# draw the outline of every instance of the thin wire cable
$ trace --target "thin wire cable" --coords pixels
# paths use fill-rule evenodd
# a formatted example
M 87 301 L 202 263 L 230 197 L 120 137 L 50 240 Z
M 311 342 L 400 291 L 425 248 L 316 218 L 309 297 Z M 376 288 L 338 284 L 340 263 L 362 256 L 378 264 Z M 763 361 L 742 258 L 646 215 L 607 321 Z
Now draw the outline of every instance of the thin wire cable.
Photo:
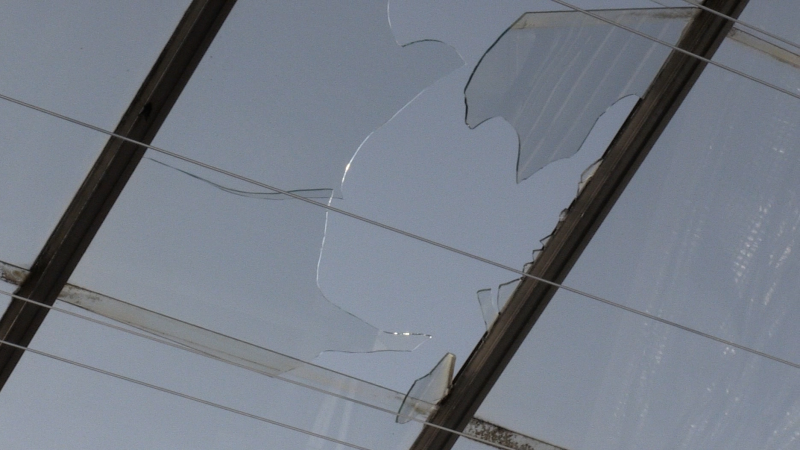
M 691 0 L 681 0 L 684 2 L 710 13 L 726 19 L 762 34 L 776 40 L 798 49 L 800 49 L 800 44 L 794 43 L 794 42 L 749 23 L 722 13 L 699 3 L 697 3 Z
M 52 359 L 78 367 L 152 389 L 185 399 L 223 410 L 232 413 L 277 426 L 342 445 L 359 450 L 374 450 L 369 448 L 320 434 L 287 424 L 220 404 L 149 383 L 89 365 L 65 358 L 49 353 L 16 344 L 0 339 L 0 344 L 5 345 Z
M 41 307 L 65 314 L 152 341 L 214 360 L 295 385 L 328 395 L 401 418 L 409 420 L 448 432 L 504 450 L 516 450 L 510 447 L 483 439 L 477 436 L 447 428 L 436 424 L 427 423 L 425 419 L 407 415 L 340 394 L 294 380 L 289 379 L 215 356 L 171 341 L 97 319 L 61 308 L 43 303 L 0 289 L 0 294 Z M 303 361 L 297 360 L 305 364 L 314 365 Z M 290 356 L 280 354 L 289 358 L 295 359 Z M 221 336 L 230 337 L 226 335 Z
M 140 146 L 151 149 L 157 152 L 218 173 L 277 192 L 296 199 L 363 222 L 410 238 L 477 261 L 481 262 L 554 287 L 568 291 L 629 312 L 718 342 L 751 353 L 800 369 L 800 364 L 770 355 L 703 332 L 686 327 L 677 323 L 606 299 L 581 290 L 548 280 L 491 260 L 386 224 L 299 195 L 214 166 L 152 145 L 143 143 L 87 123 L 5 95 L 0 93 L 0 98 L 19 105 Z M 567 3 L 560 0 L 550 0 L 559 3 Z
M 774 84 L 731 67 L 696 54 L 681 48 L 640 31 L 604 17 L 591 11 L 583 9 L 563 0 L 551 0 L 552 2 L 590 16 L 596 19 L 632 33 L 686 55 L 694 58 L 700 61 L 717 67 L 767 87 L 795 98 L 800 99 L 800 94 L 791 91 L 780 87 Z

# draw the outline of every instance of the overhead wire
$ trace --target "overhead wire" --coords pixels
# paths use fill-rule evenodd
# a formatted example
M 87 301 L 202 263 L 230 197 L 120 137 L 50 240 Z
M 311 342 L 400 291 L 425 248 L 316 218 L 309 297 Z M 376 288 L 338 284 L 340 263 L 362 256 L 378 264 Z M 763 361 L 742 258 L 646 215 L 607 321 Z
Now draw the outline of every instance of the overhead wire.
M 400 418 L 423 424 L 498 448 L 502 450 L 516 450 L 501 444 L 486 440 L 477 436 L 434 424 L 428 424 L 425 419 L 421 419 L 415 416 L 407 415 L 334 392 L 295 380 L 288 379 L 271 373 L 218 357 L 214 355 L 176 343 L 172 341 L 111 323 L 51 305 L 40 302 L 0 289 L 0 295 L 5 295 L 33 305 L 68 315 L 119 331 L 123 332 L 161 344 L 185 351 L 262 375 L 308 389 L 346 401 L 366 407 Z M 282 355 L 293 359 L 290 355 Z M 310 364 L 302 360 L 303 364 Z M 225 337 L 231 337 L 221 333 Z
M 256 420 L 335 443 L 359 450 L 375 450 L 369 448 L 307 430 L 281 422 L 224 405 L 180 392 L 103 369 L 55 355 L 50 353 L 24 346 L 0 339 L 0 344 L 5 345 L 21 350 L 42 356 L 88 370 L 148 388 L 219 409 Z

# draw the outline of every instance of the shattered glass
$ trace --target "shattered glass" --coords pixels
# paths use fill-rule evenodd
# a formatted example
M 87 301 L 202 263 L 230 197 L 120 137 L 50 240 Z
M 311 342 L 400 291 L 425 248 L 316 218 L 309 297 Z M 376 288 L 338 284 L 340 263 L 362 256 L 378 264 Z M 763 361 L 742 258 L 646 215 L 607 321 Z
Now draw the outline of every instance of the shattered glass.
M 795 245 L 800 229 L 800 200 L 797 181 L 800 177 L 800 159 L 796 151 L 800 101 L 725 71 L 708 66 L 568 276 L 563 284 L 796 363 L 800 358 L 796 345 L 800 332 L 793 319 L 800 315 L 798 269 Z M 794 448 L 800 431 L 800 381 L 794 368 L 560 290 L 477 413 L 480 417 L 569 448 L 619 449 L 636 448 L 700 448 L 715 449 Z M 800 73 L 794 63 L 735 38 L 726 40 L 714 59 L 795 92 L 800 86 Z
M 409 331 L 384 332 L 326 299 L 316 284 L 316 269 L 325 232 L 325 210 L 276 193 L 257 191 L 245 183 L 150 151 L 131 179 L 73 275 L 72 283 L 307 362 L 324 351 L 367 352 L 390 350 L 411 351 L 430 337 Z M 463 63 L 451 49 L 441 43 L 427 42 L 400 48 L 390 33 L 384 4 L 351 5 L 346 9 L 323 2 L 268 3 L 244 0 L 235 6 L 153 143 L 159 146 L 323 202 L 336 196 L 348 161 L 366 136 L 387 120 L 430 83 Z
M 612 86 L 616 72 L 590 85 L 607 87 L 584 106 L 571 103 L 550 116 L 558 148 L 572 150 L 540 159 L 536 150 L 524 157 L 526 124 L 494 111 L 473 131 L 464 124 L 464 87 L 478 81 L 504 40 L 496 37 L 520 16 L 520 2 L 478 5 L 438 16 L 419 2 L 391 1 L 389 14 L 414 6 L 413 16 L 424 21 L 412 33 L 395 14 L 389 31 L 385 4 L 332 5 L 328 3 L 239 1 L 170 115 L 154 144 L 273 185 L 309 199 L 322 201 L 515 267 L 528 267 L 533 242 L 551 230 L 561 211 L 591 179 L 592 165 L 606 148 L 585 135 L 617 129 L 603 122 L 616 107 L 635 104 L 638 82 L 660 50 L 654 49 L 626 86 Z M 456 362 L 446 362 L 431 385 L 424 376 L 407 399 L 401 394 L 446 351 L 466 356 L 514 289 L 509 274 L 385 232 L 304 203 L 149 151 L 70 281 L 97 292 L 66 291 L 74 311 L 94 311 L 200 351 L 386 409 L 426 414 L 430 405 L 449 383 Z M 641 319 L 612 318 L 610 327 L 601 307 L 587 312 L 558 297 L 553 303 L 570 305 L 544 313 L 542 330 L 552 351 L 542 365 L 511 369 L 515 396 L 486 414 L 547 441 L 589 426 L 585 435 L 573 432 L 570 449 L 581 447 L 580 437 L 593 436 L 590 447 L 637 447 L 649 435 L 702 445 L 708 428 L 760 448 L 748 428 L 724 423 L 712 413 L 685 414 L 677 426 L 660 397 L 693 405 L 720 404 L 744 423 L 761 419 L 736 408 L 743 400 L 759 401 L 744 383 L 755 379 L 785 387 L 785 373 L 752 362 L 733 363 L 697 382 L 677 369 L 665 370 L 671 351 L 693 340 L 649 329 L 633 340 L 627 332 L 641 326 Z M 0 429 L 16 431 L 1 438 L 10 447 L 56 448 L 66 440 L 84 447 L 212 447 L 339 448 L 336 444 L 225 413 L 26 354 L 2 395 Z M 422 427 L 416 422 L 398 426 L 393 415 L 148 342 L 143 343 L 52 313 L 32 346 L 370 448 L 407 448 Z M 609 296 L 645 302 L 646 307 L 688 316 L 699 288 L 678 292 L 687 301 L 661 301 L 662 285 L 706 275 L 698 260 L 722 273 L 699 249 L 728 258 L 746 295 L 760 290 L 754 285 L 766 279 L 776 286 L 768 303 L 791 318 L 784 280 L 752 267 L 766 260 L 763 248 L 789 248 L 792 220 L 768 221 L 792 208 L 756 189 L 760 201 L 724 203 L 745 210 L 757 203 L 767 209 L 751 216 L 772 240 L 751 231 L 720 233 L 719 239 L 738 240 L 736 248 L 707 246 L 680 227 L 647 226 L 647 237 L 676 231 L 668 245 L 623 243 L 611 249 L 652 251 L 645 258 L 605 251 L 587 270 L 585 289 L 604 291 L 597 274 L 608 270 Z M 596 57 L 583 71 L 555 77 L 556 91 L 575 101 L 586 77 L 616 41 L 619 70 L 643 55 L 635 42 L 593 24 L 578 29 L 571 17 L 563 28 L 571 38 L 589 39 Z M 759 334 L 759 302 L 750 300 L 749 309 L 699 307 L 695 319 L 725 317 L 718 329 L 766 344 L 775 332 L 787 339 L 776 348 L 792 352 L 790 320 L 770 315 L 770 332 Z M 782 387 L 762 413 L 781 427 L 769 443 L 788 446 L 797 407 L 790 401 L 773 406 L 794 391 Z M 675 11 L 634 24 L 675 39 L 686 18 Z M 769 117 L 786 155 L 790 134 L 777 117 L 790 124 L 798 112 L 751 102 Z M 662 183 L 685 182 L 683 170 L 697 177 L 704 165 L 672 167 L 649 175 Z M 751 160 L 755 176 L 793 192 L 790 169 L 775 175 Z M 708 344 L 675 364 L 680 368 L 719 357 Z M 783 275 L 792 272 L 791 255 L 769 250 L 771 268 Z M 24 266 L 41 246 L 40 242 L 7 257 L 2 243 L 0 258 Z M 674 383 L 652 395 L 646 389 L 663 378 L 702 385 L 710 395 Z M 98 119 L 67 109 L 71 115 L 112 128 L 118 117 L 97 108 Z M 615 225 L 628 239 L 642 218 L 634 213 Z M 693 223 L 710 223 L 720 211 L 704 204 Z M 37 238 L 21 221 L 9 242 Z M 738 180 L 746 197 L 752 179 L 714 179 L 728 190 Z M 639 269 L 656 286 L 623 282 Z M 771 50 L 750 69 L 772 70 Z M 721 387 L 751 396 L 720 401 Z M 695 157 L 696 142 L 683 142 L 687 162 Z M 585 413 L 576 420 L 563 410 L 575 405 Z M 61 210 L 74 188 L 46 187 L 64 194 Z M 45 179 L 62 161 L 50 161 L 41 173 Z M 19 421 L 52 424 L 47 428 L 19 427 Z M 14 194 L 24 203 L 37 200 L 22 189 Z M 60 212 L 59 208 L 40 234 L 42 242 Z M 565 127 L 558 119 L 568 114 L 581 118 Z M 682 210 L 667 200 L 664 209 L 679 217 Z M 75 184 L 96 153 L 85 156 Z M 722 358 L 741 358 L 741 354 L 725 348 Z M 697 119 L 682 124 L 701 134 Z M 630 18 L 620 11 L 607 13 L 623 22 Z M 550 429 L 529 428 L 533 417 Z M 602 383 L 599 394 L 581 384 Z M 131 59 L 139 71 L 150 63 Z M 482 299 L 483 324 L 474 293 Z M 116 99 L 125 107 L 131 92 Z M 710 157 L 712 167 L 729 167 Z M 58 67 L 47 54 L 40 59 Z
M 481 55 L 498 37 L 486 35 L 483 29 L 474 35 L 462 26 L 481 14 L 508 19 L 503 27 L 497 27 L 498 35 L 523 14 L 503 3 L 502 14 L 495 15 L 494 9 L 467 13 L 458 8 L 429 16 L 449 19 L 443 28 L 449 32 L 431 35 L 452 43 L 468 64 L 434 84 L 365 141 L 351 161 L 342 186 L 342 198 L 331 201 L 332 205 L 520 269 L 530 262 L 534 243 L 553 229 L 561 210 L 573 200 L 582 172 L 600 157 L 638 99 L 630 95 L 607 109 L 591 125 L 591 131 L 576 155 L 548 166 L 524 183 L 516 183 L 515 170 L 519 145 L 515 130 L 501 119 L 490 120 L 472 130 L 464 123 L 464 87 Z M 357 357 L 325 362 L 338 370 L 356 370 L 359 376 L 403 390 L 447 352 L 467 356 L 498 314 L 497 286 L 510 280 L 509 274 L 441 251 L 334 214 L 329 214 L 319 270 L 319 283 L 326 296 L 349 311 L 356 311 L 370 323 L 397 323 L 388 329 L 413 329 L 435 337 L 412 355 L 379 355 L 380 363 L 371 363 Z M 404 31 L 405 42 L 427 36 Z M 480 47 L 470 40 L 482 38 Z M 358 299 L 373 298 L 368 304 Z
M 578 151 L 598 117 L 615 102 L 629 95 L 641 97 L 655 76 L 671 49 L 576 11 L 526 14 L 509 28 L 483 57 L 473 73 L 465 90 L 467 106 L 467 123 L 474 128 L 490 118 L 501 116 L 516 129 L 519 140 L 519 154 L 517 166 L 517 181 L 521 182 L 551 162 L 572 156 Z M 695 12 L 690 8 L 595 11 L 599 15 L 670 43 L 676 43 L 685 25 Z
M 99 4 L 91 1 L 77 1 L 61 4 L 37 1 L 4 1 L 0 25 L 0 93 L 106 128 L 114 128 L 174 29 L 190 1 L 182 0 L 165 4 L 149 1 L 134 4 L 120 3 Z M 4 214 L 0 221 L 0 258 L 30 267 L 108 138 L 107 137 L 0 100 L 0 134 L 2 141 L 0 152 L 0 202 Z

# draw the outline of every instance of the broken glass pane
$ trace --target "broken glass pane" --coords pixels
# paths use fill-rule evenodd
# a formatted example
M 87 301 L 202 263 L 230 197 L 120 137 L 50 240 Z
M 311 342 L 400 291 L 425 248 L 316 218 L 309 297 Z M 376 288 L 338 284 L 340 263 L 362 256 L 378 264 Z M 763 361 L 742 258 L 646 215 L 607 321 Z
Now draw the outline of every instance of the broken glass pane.
M 429 337 L 407 331 L 383 332 L 325 298 L 317 286 L 316 269 L 325 232 L 325 210 L 272 192 L 254 191 L 253 186 L 192 165 L 150 152 L 133 176 L 70 281 L 105 294 L 303 360 L 311 360 L 324 351 L 363 352 L 390 350 L 412 351 Z M 389 28 L 384 4 L 337 6 L 324 2 L 273 3 L 238 1 L 156 138 L 154 144 L 311 198 L 336 197 L 347 164 L 361 142 L 433 81 L 462 64 L 454 50 L 440 43 L 428 42 L 402 48 L 395 43 Z
M 130 3 L 79 1 L 55 4 L 37 1 L 4 1 L 0 25 L 0 93 L 107 128 L 113 129 L 178 22 L 189 0 L 165 3 L 152 1 Z M 29 267 L 42 247 L 106 141 L 107 137 L 0 100 L 0 188 L 3 217 L 0 221 L 0 254 L 3 259 Z
M 709 65 L 567 277 L 564 284 L 796 363 L 800 358 L 796 343 L 800 337 L 794 318 L 800 316 L 798 271 L 800 267 L 795 248 L 800 228 L 800 198 L 797 187 L 800 176 L 800 159 L 796 150 L 800 111 L 799 100 Z M 705 448 L 709 449 L 792 448 L 800 431 L 800 383 L 796 369 L 598 303 L 560 289 L 479 410 L 480 417 L 569 448 Z M 795 66 L 737 40 L 725 40 L 714 59 L 794 91 L 800 86 L 800 73 Z
M 521 182 L 549 163 L 571 156 L 577 152 L 598 117 L 615 102 L 629 95 L 642 96 L 669 53 L 668 48 L 576 11 L 526 14 L 511 26 L 486 53 L 475 70 L 465 90 L 467 106 L 467 124 L 473 128 L 490 118 L 501 116 L 516 129 L 519 140 L 519 154 L 517 166 L 517 181 Z M 685 25 L 695 12 L 691 8 L 595 11 L 604 17 L 673 44 L 677 41 Z
M 407 37 L 438 38 L 453 45 L 470 65 L 458 69 L 422 92 L 416 99 L 366 140 L 350 163 L 342 188 L 342 198 L 332 200 L 332 205 L 520 269 L 531 260 L 532 243 L 552 230 L 562 209 L 573 201 L 581 173 L 602 155 L 637 99 L 632 95 L 620 101 L 599 117 L 579 152 L 572 158 L 550 165 L 526 183 L 516 184 L 518 141 L 515 130 L 501 119 L 491 120 L 472 130 L 464 124 L 464 90 L 477 60 L 504 30 L 521 15 L 509 15 L 505 3 L 501 6 L 485 4 L 476 10 L 454 7 L 430 17 L 449 20 L 433 37 L 422 33 L 436 28 L 432 26 Z M 476 292 L 509 281 L 509 275 L 426 246 L 335 214 L 329 214 L 319 270 L 319 285 L 327 298 L 371 323 L 398 323 L 391 329 L 409 329 L 434 335 L 434 339 L 413 354 L 374 355 L 382 363 L 371 365 L 363 358 L 347 356 L 344 363 L 327 358 L 325 364 L 343 371 L 358 370 L 358 376 L 402 390 L 447 352 L 468 355 L 494 315 L 495 291 L 485 310 L 475 306 Z M 473 34 L 462 25 L 483 15 L 490 23 L 503 16 L 508 21 L 491 37 L 482 29 Z M 359 299 L 374 299 L 367 304 Z M 394 31 L 400 26 L 393 20 Z

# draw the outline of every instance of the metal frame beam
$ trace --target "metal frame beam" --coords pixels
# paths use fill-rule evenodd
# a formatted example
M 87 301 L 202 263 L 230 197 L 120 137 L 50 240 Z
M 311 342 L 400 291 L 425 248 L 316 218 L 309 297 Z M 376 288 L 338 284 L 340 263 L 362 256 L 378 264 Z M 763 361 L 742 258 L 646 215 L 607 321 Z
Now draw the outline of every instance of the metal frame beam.
M 51 305 L 61 291 L 142 157 L 146 148 L 115 138 L 110 138 L 32 266 L 29 275 L 16 291 L 18 295 Z M 137 93 L 115 129 L 115 133 L 149 144 L 154 137 L 234 5 L 236 0 L 193 0 Z M 0 319 L 0 339 L 27 347 L 50 310 L 14 299 Z M 24 351 L 0 344 L 0 390 L 4 386 Z
M 554 232 L 529 274 L 558 283 L 563 281 L 602 222 L 705 68 L 705 63 L 677 51 L 672 51 L 646 93 L 633 110 L 605 153 L 604 158 L 591 180 L 571 205 L 567 215 Z M 526 277 L 508 301 L 501 315 L 475 348 L 456 377 L 450 391 L 427 422 L 448 428 L 463 431 L 558 289 Z M 678 47 L 706 58 L 711 58 L 733 25 L 729 20 L 701 10 L 687 27 L 678 43 Z M 425 426 L 415 442 L 411 450 L 450 450 L 459 436 L 437 428 Z M 737 18 L 749 0 L 706 0 L 703 5 Z

